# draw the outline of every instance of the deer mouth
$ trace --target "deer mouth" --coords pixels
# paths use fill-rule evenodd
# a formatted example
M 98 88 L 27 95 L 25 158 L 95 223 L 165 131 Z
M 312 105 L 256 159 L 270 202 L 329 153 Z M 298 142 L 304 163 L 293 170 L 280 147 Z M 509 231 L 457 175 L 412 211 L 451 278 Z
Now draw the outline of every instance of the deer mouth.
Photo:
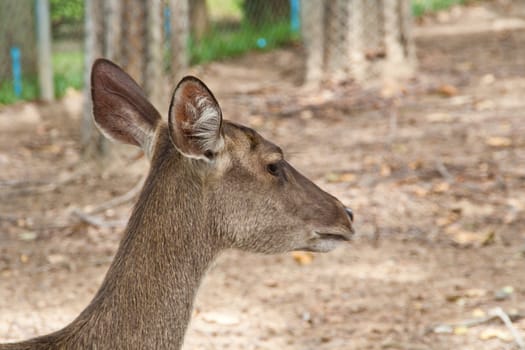
M 317 234 L 318 238 L 325 240 L 338 241 L 350 241 L 350 234 L 327 233 L 322 232 L 314 232 Z

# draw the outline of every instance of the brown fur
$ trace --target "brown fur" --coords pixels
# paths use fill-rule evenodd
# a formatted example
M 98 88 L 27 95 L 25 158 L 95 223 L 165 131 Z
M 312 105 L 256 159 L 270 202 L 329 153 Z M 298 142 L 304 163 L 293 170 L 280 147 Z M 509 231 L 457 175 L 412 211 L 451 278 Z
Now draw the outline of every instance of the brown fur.
M 146 117 L 142 113 L 151 113 L 150 105 L 120 69 L 107 61 L 99 60 L 93 67 L 94 111 L 96 121 L 108 136 L 150 149 L 151 166 L 145 185 L 135 206 L 119 248 L 99 291 L 85 310 L 69 325 L 55 333 L 16 344 L 0 345 L 1 350 L 16 349 L 180 349 L 190 317 L 195 294 L 208 266 L 223 249 L 232 247 L 255 252 L 275 253 L 301 249 L 323 251 L 331 250 L 339 238 L 346 240 L 352 234 L 352 224 L 342 204 L 303 176 L 284 160 L 282 150 L 251 129 L 226 121 L 218 120 L 216 133 L 210 133 L 211 143 L 219 148 L 213 151 L 202 149 L 203 144 L 192 139 L 191 126 L 186 125 L 185 133 L 176 133 L 155 115 Z M 195 96 L 211 93 L 201 82 L 192 78 L 180 84 L 182 100 L 171 103 L 193 103 Z M 180 110 L 170 115 L 171 119 L 179 117 L 186 118 Z M 220 108 L 212 96 L 210 108 Z M 169 120 L 176 129 L 177 120 Z

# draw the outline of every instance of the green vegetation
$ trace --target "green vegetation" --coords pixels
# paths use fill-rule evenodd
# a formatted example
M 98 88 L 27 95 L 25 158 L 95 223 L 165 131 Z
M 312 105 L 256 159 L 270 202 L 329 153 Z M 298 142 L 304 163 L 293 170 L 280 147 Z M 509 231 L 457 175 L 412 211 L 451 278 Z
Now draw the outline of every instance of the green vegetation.
M 54 52 L 53 57 L 55 96 L 59 97 L 63 96 L 67 88 L 70 87 L 77 89 L 81 89 L 83 86 L 83 63 L 84 59 L 82 51 L 78 50 L 79 51 L 72 51 Z
M 37 99 L 39 95 L 38 90 L 38 82 L 35 76 L 30 78 L 24 78 L 22 81 L 23 88 L 22 92 L 22 96 L 19 98 L 15 95 L 13 86 L 13 82 L 11 80 L 5 81 L 0 82 L 0 105 L 5 104 L 10 104 L 15 102 L 19 100 L 33 100 Z
M 77 89 L 81 89 L 83 85 L 83 52 L 79 50 L 77 51 L 61 51 L 54 52 L 52 57 L 53 63 L 54 74 L 55 96 L 59 98 L 63 96 L 69 87 Z M 38 78 L 33 76 L 31 77 L 24 77 L 22 81 L 22 96 L 19 98 L 15 95 L 12 80 L 2 81 L 0 84 L 0 104 L 10 104 L 20 100 L 37 100 L 39 96 Z
M 412 12 L 415 17 L 419 17 L 425 14 L 441 10 L 446 9 L 454 5 L 466 3 L 469 0 L 412 0 Z
M 84 0 L 50 0 L 50 4 L 51 20 L 54 25 L 59 25 L 63 23 L 78 23 L 82 21 L 84 17 Z
M 212 22 L 219 21 L 227 19 L 232 20 L 238 20 L 238 21 L 242 19 L 242 0 L 207 0 L 207 5 L 209 13 L 210 18 Z
M 257 27 L 246 22 L 242 22 L 239 27 L 219 30 L 211 30 L 209 35 L 208 35 L 198 42 L 190 42 L 190 60 L 192 64 L 198 64 L 221 59 L 238 55 L 250 50 L 256 49 L 269 50 L 290 42 L 298 38 L 298 34 L 291 32 L 289 21 L 280 21 L 282 22 L 263 24 Z

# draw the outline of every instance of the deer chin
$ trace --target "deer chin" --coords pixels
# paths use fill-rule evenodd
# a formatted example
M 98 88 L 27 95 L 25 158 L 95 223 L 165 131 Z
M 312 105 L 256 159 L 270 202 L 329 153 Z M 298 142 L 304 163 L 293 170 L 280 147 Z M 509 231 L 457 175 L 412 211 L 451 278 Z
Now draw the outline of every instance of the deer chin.
M 321 240 L 309 245 L 307 248 L 300 249 L 298 250 L 320 253 L 326 253 L 331 251 L 342 245 L 343 243 L 342 241 L 332 240 Z

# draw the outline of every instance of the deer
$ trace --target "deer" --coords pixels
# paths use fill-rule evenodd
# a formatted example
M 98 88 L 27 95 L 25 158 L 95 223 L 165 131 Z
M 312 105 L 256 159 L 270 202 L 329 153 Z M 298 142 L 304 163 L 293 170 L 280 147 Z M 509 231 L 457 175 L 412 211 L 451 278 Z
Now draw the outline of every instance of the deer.
M 322 190 L 288 163 L 280 147 L 267 140 L 251 128 L 223 119 L 218 102 L 206 85 L 196 77 L 186 76 L 176 86 L 171 99 L 167 121 L 163 120 L 137 83 L 122 69 L 111 61 L 100 58 L 93 63 L 91 74 L 91 88 L 94 122 L 103 134 L 109 139 L 141 147 L 149 162 L 149 172 L 133 209 L 117 251 L 98 292 L 86 308 L 69 325 L 53 333 L 22 342 L 0 345 L 0 350 L 59 349 L 182 349 L 185 332 L 191 319 L 193 303 L 201 281 L 211 263 L 225 249 L 236 249 L 255 253 L 274 254 L 295 251 L 327 252 L 350 240 L 354 232 L 352 211 L 333 196 Z

